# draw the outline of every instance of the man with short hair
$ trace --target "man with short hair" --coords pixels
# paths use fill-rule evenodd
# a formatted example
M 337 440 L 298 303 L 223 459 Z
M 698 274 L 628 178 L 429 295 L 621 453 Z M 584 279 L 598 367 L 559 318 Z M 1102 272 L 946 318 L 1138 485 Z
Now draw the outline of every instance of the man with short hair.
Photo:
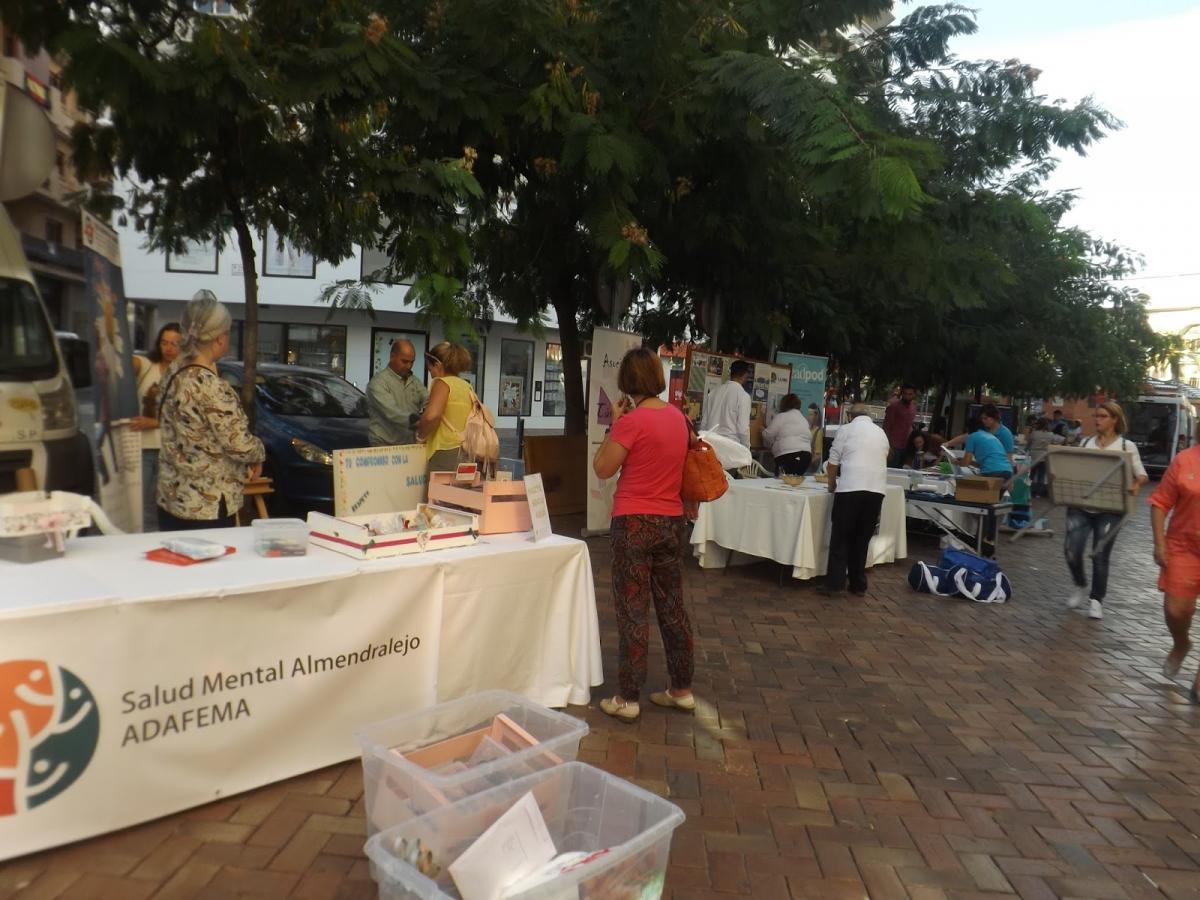
M 841 592 L 849 577 L 849 590 L 855 595 L 864 596 L 867 590 L 866 561 L 870 542 L 878 523 L 887 484 L 887 465 L 890 446 L 887 433 L 873 422 L 864 404 L 855 403 L 850 410 L 850 421 L 839 428 L 832 445 L 826 470 L 828 490 L 834 494 L 830 533 L 828 561 L 824 593 Z
M 401 338 L 392 343 L 389 364 L 370 380 L 367 390 L 369 416 L 368 437 L 371 446 L 403 445 L 417 443 L 415 426 L 428 400 L 428 390 L 412 372 L 416 356 L 415 346 L 408 340 Z
M 745 386 L 751 375 L 752 369 L 750 363 L 739 359 L 731 364 L 729 381 L 715 388 L 708 396 L 705 403 L 701 426 L 701 431 L 710 431 L 727 438 L 737 441 L 745 447 L 750 448 L 750 424 L 751 400 Z
M 915 401 L 916 391 L 914 385 L 905 383 L 901 388 L 898 396 L 889 401 L 885 413 L 883 426 L 889 441 L 891 452 L 888 465 L 893 468 L 902 468 L 904 460 L 904 453 L 911 435 L 916 413 Z
M 1055 434 L 1060 436 L 1066 439 L 1067 435 L 1068 424 L 1061 409 L 1055 409 L 1052 414 L 1051 431 Z

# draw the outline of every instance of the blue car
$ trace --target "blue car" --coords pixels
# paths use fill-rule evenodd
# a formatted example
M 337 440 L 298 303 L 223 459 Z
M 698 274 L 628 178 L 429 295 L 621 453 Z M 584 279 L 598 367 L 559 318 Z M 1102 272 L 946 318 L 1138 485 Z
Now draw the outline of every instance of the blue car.
M 266 446 L 264 475 L 273 479 L 273 506 L 277 512 L 303 516 L 309 509 L 331 513 L 333 508 L 333 487 L 332 450 L 368 447 L 368 408 L 365 394 L 341 377 L 320 369 L 275 363 L 259 363 L 256 375 L 257 434 Z M 243 379 L 243 364 L 235 361 L 220 361 L 218 365 L 219 374 L 239 392 Z

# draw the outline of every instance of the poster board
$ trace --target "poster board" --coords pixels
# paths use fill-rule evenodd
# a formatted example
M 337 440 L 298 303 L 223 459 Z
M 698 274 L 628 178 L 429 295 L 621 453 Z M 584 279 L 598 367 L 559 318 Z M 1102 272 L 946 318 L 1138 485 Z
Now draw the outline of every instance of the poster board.
M 427 489 L 426 450 L 423 444 L 412 444 L 348 449 L 333 451 L 334 485 L 334 515 L 339 516 L 394 512 L 411 510 L 424 501 Z
M 592 460 L 604 439 L 606 431 L 612 424 L 612 405 L 616 403 L 620 395 L 617 385 L 617 376 L 621 360 L 628 351 L 642 345 L 642 337 L 636 334 L 598 327 L 593 330 L 591 363 L 589 369 L 588 414 L 588 450 L 585 461 L 588 488 L 586 533 L 602 533 L 608 530 L 617 478 L 600 479 L 593 471 Z
M 143 531 L 141 435 L 129 429 L 129 421 L 140 414 L 132 358 L 132 347 L 117 232 L 84 210 L 82 228 L 86 302 L 92 330 L 89 346 L 93 371 L 93 391 L 96 414 L 97 495 L 100 505 L 115 526 L 126 532 Z
M 751 398 L 751 413 L 750 428 L 752 449 L 761 447 L 761 432 L 770 422 L 779 408 L 780 401 L 790 390 L 792 368 L 790 364 L 768 362 L 692 348 L 688 354 L 683 400 L 684 409 L 690 419 L 697 422 L 702 419 L 705 400 L 713 389 L 728 381 L 731 365 L 740 358 L 751 364 L 751 377 L 746 385 Z
M 810 404 L 815 404 L 819 410 L 824 410 L 824 400 L 828 369 L 828 357 L 778 351 L 775 355 L 776 362 L 791 365 L 790 392 L 800 397 L 802 410 L 807 416 Z

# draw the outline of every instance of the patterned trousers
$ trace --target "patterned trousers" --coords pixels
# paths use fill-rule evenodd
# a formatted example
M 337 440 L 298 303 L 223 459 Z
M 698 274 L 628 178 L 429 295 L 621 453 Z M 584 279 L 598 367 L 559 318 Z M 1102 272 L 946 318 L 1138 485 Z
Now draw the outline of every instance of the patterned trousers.
M 628 515 L 613 517 L 611 527 L 613 554 L 613 589 L 619 636 L 619 685 L 621 697 L 635 703 L 646 680 L 649 636 L 648 605 L 653 601 L 664 646 L 671 689 L 691 688 L 694 668 L 692 628 L 683 602 L 681 557 L 686 527 L 685 518 L 654 515 Z

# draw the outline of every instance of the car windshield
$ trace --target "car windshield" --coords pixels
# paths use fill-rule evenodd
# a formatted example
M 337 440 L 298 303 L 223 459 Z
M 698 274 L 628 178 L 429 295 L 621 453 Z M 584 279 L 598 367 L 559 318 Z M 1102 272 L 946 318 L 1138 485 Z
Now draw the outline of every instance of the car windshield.
M 270 372 L 259 375 L 260 390 L 270 409 L 278 415 L 309 416 L 332 418 L 366 418 L 368 413 L 365 395 L 350 383 L 335 375 L 327 375 L 307 372 L 285 373 Z
M 27 282 L 0 277 L 0 377 L 10 380 L 30 381 L 51 378 L 58 370 L 58 358 L 55 351 L 54 336 L 37 295 Z

